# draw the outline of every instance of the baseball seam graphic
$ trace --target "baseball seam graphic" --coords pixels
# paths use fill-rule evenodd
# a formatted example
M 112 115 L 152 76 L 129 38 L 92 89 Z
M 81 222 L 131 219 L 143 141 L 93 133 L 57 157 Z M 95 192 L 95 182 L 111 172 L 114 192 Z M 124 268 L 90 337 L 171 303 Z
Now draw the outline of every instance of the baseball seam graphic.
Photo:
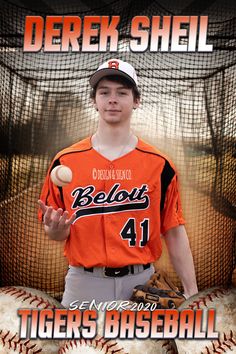
M 233 350 L 233 347 L 236 346 L 236 342 L 233 337 L 233 331 L 231 330 L 229 335 L 228 336 L 224 333 L 223 332 L 224 337 L 223 341 L 219 339 L 211 342 L 212 346 L 212 348 L 211 348 L 208 346 L 204 347 L 206 348 L 206 351 L 201 353 L 201 354 L 205 354 L 218 353 L 226 352 L 227 349 L 223 348 L 225 347 L 231 350 Z
M 108 353 L 113 354 L 129 354 L 124 352 L 124 348 L 115 348 L 118 343 L 109 339 L 106 339 L 102 337 L 98 336 L 93 339 L 85 339 L 71 340 L 64 345 L 64 347 L 60 348 L 59 353 L 60 354 L 66 353 L 68 349 L 73 349 L 78 347 L 78 342 L 80 346 L 81 345 L 84 344 L 92 347 L 99 350 L 99 351 L 103 350 L 106 354 Z M 114 349 L 111 348 L 114 347 Z
M 236 342 L 234 338 L 234 334 L 232 330 L 230 330 L 230 334 L 227 335 L 224 331 L 222 334 L 224 338 L 220 340 L 219 337 L 216 341 L 211 341 L 211 346 L 205 346 L 205 351 L 200 353 L 202 354 L 209 354 L 213 353 L 220 354 L 224 352 L 224 354 L 227 350 L 226 348 L 232 350 L 232 348 L 236 346 Z M 217 298 L 221 298 L 228 294 L 227 290 L 222 288 L 218 288 L 213 290 L 213 291 L 198 299 L 189 304 L 188 307 L 192 309 L 200 309 L 200 305 L 204 305 L 204 307 L 208 307 L 207 302 L 213 303 L 214 299 Z
M 228 293 L 225 289 L 221 289 L 219 288 L 212 291 L 212 292 L 203 297 L 201 297 L 197 300 L 193 301 L 192 303 L 188 305 L 189 308 L 194 309 L 200 309 L 200 306 L 201 304 L 205 306 L 205 307 L 209 307 L 207 306 L 207 302 L 213 302 L 215 297 L 218 298 L 222 297 Z
M 16 351 L 16 350 L 20 353 L 24 353 L 28 354 L 29 352 L 33 354 L 41 353 L 43 349 L 39 349 L 36 344 L 32 344 L 30 340 L 29 339 L 25 340 L 23 340 L 19 338 L 17 333 L 14 334 L 9 331 L 4 332 L 3 330 L 0 330 L 0 343 L 2 343 L 3 347 L 7 346 L 8 344 L 8 349 L 12 349 Z
M 43 306 L 44 309 L 51 308 L 56 308 L 56 306 L 52 304 L 48 303 L 50 302 L 45 300 L 42 298 L 43 297 L 37 296 L 27 291 L 22 289 L 18 289 L 14 287 L 5 287 L 1 289 L 0 288 L 0 292 L 14 297 L 17 299 L 21 298 L 22 301 L 29 301 L 29 304 L 33 304 L 35 302 L 34 306 L 42 308 L 42 304 L 44 307 Z

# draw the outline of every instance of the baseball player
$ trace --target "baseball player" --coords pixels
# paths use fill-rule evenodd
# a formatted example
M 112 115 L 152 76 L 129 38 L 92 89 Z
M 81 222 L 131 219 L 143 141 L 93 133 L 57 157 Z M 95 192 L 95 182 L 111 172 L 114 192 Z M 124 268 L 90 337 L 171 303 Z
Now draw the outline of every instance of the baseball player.
M 178 179 L 175 167 L 166 156 L 133 134 L 130 128 L 130 122 L 133 110 L 139 107 L 140 97 L 135 69 L 128 63 L 118 59 L 111 59 L 101 65 L 89 80 L 92 90 L 91 96 L 93 104 L 99 115 L 98 127 L 95 134 L 63 150 L 56 155 L 50 167 L 44 184 L 39 202 L 40 207 L 39 218 L 43 221 L 45 230 L 51 239 L 65 242 L 64 253 L 69 263 L 69 269 L 66 278 L 62 304 L 68 308 L 73 301 L 92 301 L 125 300 L 130 298 L 133 288 L 138 284 L 144 284 L 154 272 L 153 262 L 161 256 L 162 248 L 160 234 L 164 236 L 172 263 L 182 282 L 186 298 L 197 292 L 197 288 L 193 260 L 185 229 L 178 187 Z M 49 176 L 52 169 L 59 164 L 68 166 L 72 170 L 73 178 L 71 183 L 62 187 L 58 187 L 52 183 Z

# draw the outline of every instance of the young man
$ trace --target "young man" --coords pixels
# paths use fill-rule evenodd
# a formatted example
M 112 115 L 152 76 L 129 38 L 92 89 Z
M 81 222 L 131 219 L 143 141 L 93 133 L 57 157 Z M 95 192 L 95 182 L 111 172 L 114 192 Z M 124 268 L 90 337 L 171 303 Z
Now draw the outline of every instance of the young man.
M 175 168 L 168 158 L 133 134 L 129 126 L 133 109 L 138 108 L 140 101 L 137 77 L 134 68 L 129 64 L 117 59 L 112 59 L 102 64 L 90 79 L 93 104 L 99 115 L 98 129 L 93 136 L 85 139 L 58 153 L 49 169 L 41 195 L 39 216 L 44 223 L 45 231 L 52 240 L 65 241 L 65 254 L 68 259 L 69 264 L 62 304 L 67 307 L 74 301 L 91 301 L 124 300 L 129 299 L 135 286 L 146 282 L 154 271 L 152 263 L 161 256 L 161 246 L 160 233 L 164 236 L 172 263 L 183 284 L 185 296 L 189 297 L 197 292 L 197 288 L 193 261 L 184 225 Z M 58 164 L 66 165 L 73 171 L 73 182 L 61 188 L 53 185 L 49 177 L 50 171 Z

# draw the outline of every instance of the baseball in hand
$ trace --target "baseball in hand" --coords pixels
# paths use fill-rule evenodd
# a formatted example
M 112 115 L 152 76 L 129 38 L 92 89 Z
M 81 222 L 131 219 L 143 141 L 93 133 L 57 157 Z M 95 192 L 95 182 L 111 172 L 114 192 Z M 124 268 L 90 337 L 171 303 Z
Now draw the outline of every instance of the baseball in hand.
M 70 168 L 64 165 L 58 165 L 60 166 L 56 166 L 51 172 L 50 177 L 53 183 L 56 185 L 61 187 L 64 186 L 68 184 L 72 181 L 72 172 Z

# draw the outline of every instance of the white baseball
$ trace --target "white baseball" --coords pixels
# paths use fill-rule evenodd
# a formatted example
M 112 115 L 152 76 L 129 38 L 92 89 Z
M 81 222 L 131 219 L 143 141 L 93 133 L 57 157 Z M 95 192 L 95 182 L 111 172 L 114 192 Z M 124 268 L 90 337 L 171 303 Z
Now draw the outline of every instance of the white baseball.
M 236 288 L 228 289 L 218 288 L 214 287 L 200 292 L 186 300 L 177 310 L 181 310 L 185 308 L 209 310 L 211 308 L 215 308 L 216 314 L 215 330 L 219 333 L 219 338 L 214 340 L 208 339 L 176 339 L 175 341 L 180 354 L 191 353 L 199 354 L 228 353 L 236 353 Z M 203 320 L 202 328 L 205 330 L 206 325 L 206 321 Z M 206 319 L 205 315 L 202 319 Z
M 64 165 L 58 165 L 60 166 L 56 166 L 51 172 L 50 177 L 53 183 L 56 185 L 61 187 L 64 186 L 68 184 L 72 181 L 72 172 L 70 168 Z
M 19 336 L 20 318 L 17 314 L 17 310 L 20 308 L 24 308 L 49 309 L 61 307 L 60 303 L 48 295 L 39 290 L 17 286 L 0 287 L 0 354 L 10 354 L 27 353 L 32 354 L 37 353 L 54 354 L 58 353 L 59 342 L 55 340 L 25 339 L 20 339 Z

